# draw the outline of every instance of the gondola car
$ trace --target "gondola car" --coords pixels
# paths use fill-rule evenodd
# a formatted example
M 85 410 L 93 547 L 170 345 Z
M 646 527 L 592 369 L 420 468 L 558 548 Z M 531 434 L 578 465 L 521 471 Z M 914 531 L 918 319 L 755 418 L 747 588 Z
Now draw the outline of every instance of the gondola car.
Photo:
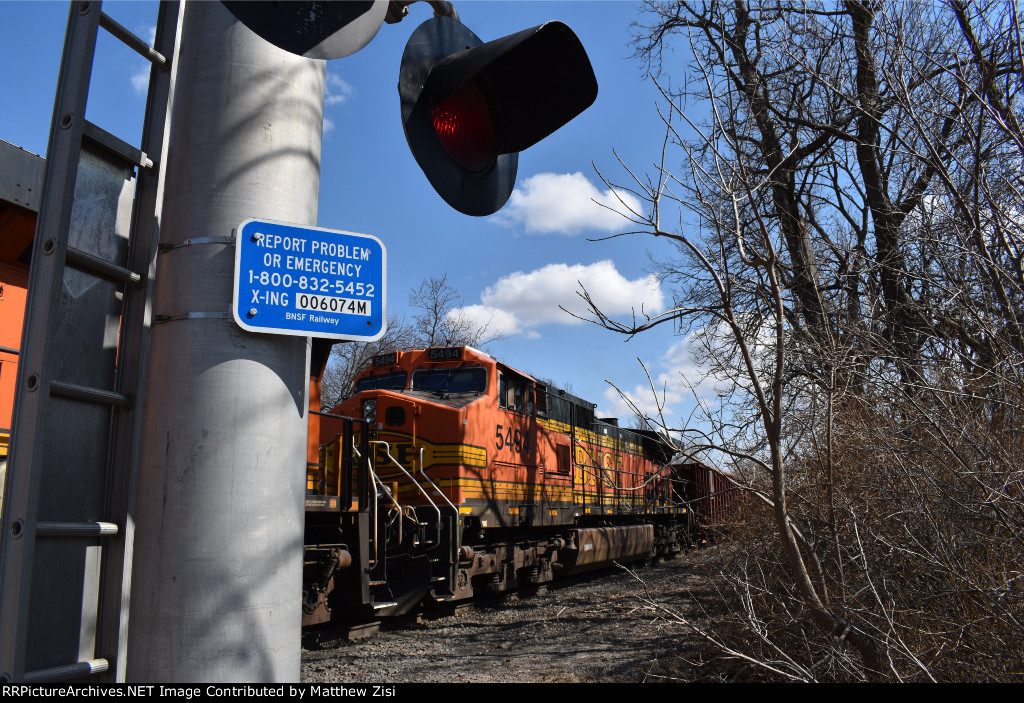
M 610 564 L 675 554 L 684 546 L 689 528 L 689 511 L 672 490 L 669 463 L 675 450 L 654 433 L 620 428 L 616 420 L 595 418 L 593 404 L 551 386 L 468 346 L 391 352 L 377 356 L 356 381 L 354 395 L 320 420 L 321 451 L 308 472 L 304 590 L 304 624 L 404 613 L 424 600 L 438 602 L 466 599 L 480 591 L 499 592 Z

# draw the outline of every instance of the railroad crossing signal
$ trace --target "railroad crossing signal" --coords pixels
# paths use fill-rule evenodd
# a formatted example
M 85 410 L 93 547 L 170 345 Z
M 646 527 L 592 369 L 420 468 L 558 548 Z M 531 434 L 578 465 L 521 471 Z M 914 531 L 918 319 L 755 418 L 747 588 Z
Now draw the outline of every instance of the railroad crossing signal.
M 288 52 L 309 58 L 322 59 L 341 58 L 356 53 L 372 40 L 383 23 L 388 4 L 385 0 L 347 0 L 343 2 L 303 1 L 272 2 L 249 0 L 222 0 L 222 4 L 243 24 L 263 39 Z
M 494 214 L 505 204 L 514 188 L 519 152 L 545 138 L 589 107 L 597 97 L 597 83 L 589 59 L 579 39 L 566 24 L 553 21 L 486 43 L 458 21 L 447 17 L 435 17 L 420 25 L 408 40 L 401 64 L 399 86 L 403 126 L 410 149 L 433 187 L 449 205 L 463 214 L 479 216 Z
M 597 97 L 597 84 L 590 61 L 578 38 L 566 24 L 554 21 L 485 43 L 459 21 L 449 2 L 434 13 L 447 13 L 424 22 L 414 31 L 405 48 L 400 69 L 399 90 L 403 128 L 412 153 L 432 186 L 451 207 L 467 215 L 484 216 L 497 212 L 507 201 L 515 185 L 519 153 L 545 138 L 589 107 Z M 220 0 L 231 13 L 257 35 L 284 50 L 310 58 L 331 59 L 353 54 L 371 41 L 384 21 L 399 22 L 408 3 L 397 2 L 395 15 L 384 17 L 389 3 L 383 0 L 353 0 L 346 2 L 256 2 L 249 0 Z

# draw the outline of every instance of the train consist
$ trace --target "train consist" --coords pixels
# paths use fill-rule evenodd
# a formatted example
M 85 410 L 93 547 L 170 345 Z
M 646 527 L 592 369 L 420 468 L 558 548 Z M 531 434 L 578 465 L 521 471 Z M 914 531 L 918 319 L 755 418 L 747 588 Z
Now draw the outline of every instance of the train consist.
M 310 456 L 307 479 L 303 625 L 404 613 L 424 601 L 458 601 L 482 592 L 499 592 L 619 562 L 674 555 L 688 544 L 695 530 L 734 509 L 734 503 L 712 503 L 722 477 L 702 464 L 672 462 L 676 450 L 652 432 L 621 429 L 615 420 L 595 418 L 593 404 L 537 380 L 469 346 L 402 351 L 377 356 L 356 381 L 354 395 L 320 421 L 320 455 Z

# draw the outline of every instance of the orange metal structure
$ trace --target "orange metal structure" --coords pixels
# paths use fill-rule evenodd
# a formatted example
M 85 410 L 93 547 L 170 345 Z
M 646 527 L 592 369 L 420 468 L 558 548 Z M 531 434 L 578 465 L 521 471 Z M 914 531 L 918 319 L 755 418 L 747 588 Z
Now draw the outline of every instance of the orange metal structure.
M 9 445 L 18 363 L 18 358 L 27 292 L 27 266 L 18 266 L 4 261 L 0 266 L 0 461 L 6 460 Z M 4 237 L 2 222 L 0 224 L 0 240 Z
M 27 295 L 29 265 L 45 162 L 43 158 L 0 140 L 0 461 L 6 460 L 10 436 L 19 355 Z

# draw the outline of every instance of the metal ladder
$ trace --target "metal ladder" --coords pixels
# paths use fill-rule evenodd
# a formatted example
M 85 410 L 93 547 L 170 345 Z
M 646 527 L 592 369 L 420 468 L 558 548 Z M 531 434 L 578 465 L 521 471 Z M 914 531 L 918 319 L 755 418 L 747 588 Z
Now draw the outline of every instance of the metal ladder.
M 162 164 L 166 146 L 169 98 L 180 30 L 180 2 L 161 2 L 155 44 L 152 48 L 101 12 L 100 1 L 71 3 L 48 148 L 44 189 L 34 242 L 3 512 L 0 560 L 0 680 L 29 682 L 124 681 L 134 522 L 135 479 L 138 451 L 137 413 L 148 346 L 152 284 L 160 213 Z M 141 148 L 132 147 L 84 118 L 99 26 L 153 63 Z

